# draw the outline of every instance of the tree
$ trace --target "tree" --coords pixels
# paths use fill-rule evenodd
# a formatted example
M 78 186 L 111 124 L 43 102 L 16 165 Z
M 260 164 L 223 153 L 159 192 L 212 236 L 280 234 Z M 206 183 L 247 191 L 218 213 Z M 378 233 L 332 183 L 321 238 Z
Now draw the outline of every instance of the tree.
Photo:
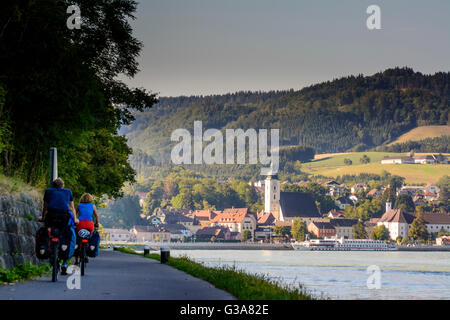
M 190 191 L 191 190 L 184 189 L 176 196 L 171 199 L 171 201 L 173 208 L 180 209 L 194 209 L 194 204 L 192 195 Z
M 289 231 L 288 227 L 284 226 L 275 226 L 274 229 L 274 235 L 277 236 L 281 236 L 283 237 L 289 234 Z
M 251 238 L 251 232 L 248 230 L 244 230 L 242 234 L 242 238 L 241 241 L 244 242 L 245 242 Z
M 364 154 L 362 158 L 360 160 L 361 163 L 364 164 L 370 163 L 371 160 L 370 159 L 367 155 Z
M 0 164 L 7 175 L 14 175 L 36 185 L 47 184 L 48 170 L 47 160 L 49 147 L 58 147 L 59 173 L 74 192 L 75 197 L 86 191 L 98 196 L 105 194 L 118 197 L 124 182 L 134 182 L 134 172 L 128 162 L 131 150 L 126 143 L 126 139 L 117 135 L 120 127 L 131 123 L 134 119 L 133 112 L 146 110 L 157 102 L 156 96 L 143 89 L 130 88 L 118 79 L 122 75 L 132 78 L 138 71 L 137 58 L 142 47 L 141 43 L 133 37 L 129 19 L 133 19 L 137 3 L 131 0 L 99 0 L 94 2 L 85 0 L 70 1 L 50 0 L 37 2 L 28 0 L 22 2 L 12 1 L 2 4 L 2 17 L 8 17 L 8 22 L 2 24 L 0 47 L 0 77 L 2 85 L 8 94 L 1 112 L 0 124 L 6 124 L 10 131 L 9 147 L 1 150 Z M 82 9 L 82 29 L 69 30 L 66 25 L 67 15 L 66 10 L 69 4 L 79 5 Z
M 450 236 L 450 232 L 444 230 L 444 228 L 441 228 L 440 232 L 437 234 L 437 237 L 448 236 Z
M 357 224 L 353 225 L 352 229 L 353 229 L 354 238 L 357 239 L 367 239 L 368 237 L 367 232 L 364 225 L 360 219 Z
M 390 238 L 390 234 L 388 229 L 383 225 L 379 225 L 373 230 L 371 234 L 371 238 L 375 240 L 389 240 Z
M 302 219 L 297 217 L 295 218 L 294 218 L 292 223 L 291 232 L 292 237 L 296 239 L 298 241 L 304 241 L 307 232 L 307 228 L 305 223 L 301 220 Z
M 399 235 L 396 239 L 396 241 L 398 244 L 402 244 L 406 243 L 406 239 L 404 237 L 400 236 Z
M 345 159 L 344 160 L 344 164 L 347 165 L 352 165 L 352 160 L 347 158 Z
M 437 186 L 440 188 L 438 201 L 440 205 L 445 207 L 447 211 L 450 211 L 450 176 L 446 175 L 439 179 L 438 183 L 437 181 Z
M 400 209 L 406 212 L 414 212 L 415 210 L 415 205 L 411 196 L 407 194 L 400 194 L 397 198 L 395 202 L 394 207 L 396 209 Z
M 424 218 L 423 217 L 423 213 L 419 212 L 416 217 L 413 221 L 411 225 L 411 227 L 408 234 L 411 239 L 416 240 L 427 240 L 428 238 L 428 233 Z
M 141 224 L 141 220 L 140 216 L 141 208 L 139 204 L 139 198 L 135 196 L 128 195 L 121 198 L 118 198 L 107 207 L 105 208 L 97 207 L 99 215 L 99 219 L 102 223 L 103 227 L 110 228 L 114 228 L 131 229 L 135 225 Z

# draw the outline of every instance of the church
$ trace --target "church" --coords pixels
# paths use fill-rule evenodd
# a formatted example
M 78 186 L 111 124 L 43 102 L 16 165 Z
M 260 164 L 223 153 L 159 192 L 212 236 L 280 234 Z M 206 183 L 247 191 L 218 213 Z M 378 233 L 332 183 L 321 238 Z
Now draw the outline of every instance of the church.
M 312 195 L 308 193 L 290 192 L 281 192 L 280 184 L 277 175 L 268 175 L 265 180 L 265 187 L 264 191 L 265 201 L 265 207 L 264 212 L 266 213 L 270 212 L 275 217 L 276 221 L 292 222 L 293 219 L 297 217 L 301 218 L 307 225 L 311 222 L 323 219 L 318 210 Z

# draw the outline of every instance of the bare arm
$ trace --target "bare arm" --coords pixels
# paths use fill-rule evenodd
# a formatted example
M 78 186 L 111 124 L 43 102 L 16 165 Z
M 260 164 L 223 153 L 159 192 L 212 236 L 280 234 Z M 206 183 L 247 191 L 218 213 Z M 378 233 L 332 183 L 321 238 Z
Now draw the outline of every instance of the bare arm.
M 94 211 L 94 215 L 96 223 L 95 224 L 98 228 L 99 223 L 99 219 L 97 210 L 95 204 L 93 207 Z
M 43 221 L 41 222 L 45 221 L 45 218 L 48 210 L 48 206 L 47 202 L 44 201 L 42 213 L 41 219 L 40 217 L 39 221 Z
M 76 214 L 76 211 L 74 207 L 74 203 L 72 200 L 70 203 L 70 210 L 73 214 L 74 219 L 74 223 L 77 224 L 79 223 L 79 219 L 78 221 Z

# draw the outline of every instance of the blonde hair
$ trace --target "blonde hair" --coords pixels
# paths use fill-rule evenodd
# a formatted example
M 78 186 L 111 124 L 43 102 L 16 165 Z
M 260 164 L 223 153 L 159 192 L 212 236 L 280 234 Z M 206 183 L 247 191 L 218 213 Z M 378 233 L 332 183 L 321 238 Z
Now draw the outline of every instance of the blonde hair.
M 93 196 L 91 194 L 87 193 L 86 193 L 81 196 L 80 203 L 92 203 L 94 200 Z

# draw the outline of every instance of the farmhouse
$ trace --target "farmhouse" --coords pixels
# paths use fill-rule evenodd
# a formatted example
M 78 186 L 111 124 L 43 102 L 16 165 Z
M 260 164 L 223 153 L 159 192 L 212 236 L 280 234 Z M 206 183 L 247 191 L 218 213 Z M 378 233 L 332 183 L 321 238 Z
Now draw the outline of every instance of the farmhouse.
M 415 156 L 414 158 L 414 162 L 417 164 L 431 164 L 436 163 L 436 159 L 433 156 L 429 155 L 424 155 L 420 156 Z
M 410 157 L 387 157 L 382 160 L 381 159 L 381 164 L 414 164 L 415 162 L 414 158 Z

